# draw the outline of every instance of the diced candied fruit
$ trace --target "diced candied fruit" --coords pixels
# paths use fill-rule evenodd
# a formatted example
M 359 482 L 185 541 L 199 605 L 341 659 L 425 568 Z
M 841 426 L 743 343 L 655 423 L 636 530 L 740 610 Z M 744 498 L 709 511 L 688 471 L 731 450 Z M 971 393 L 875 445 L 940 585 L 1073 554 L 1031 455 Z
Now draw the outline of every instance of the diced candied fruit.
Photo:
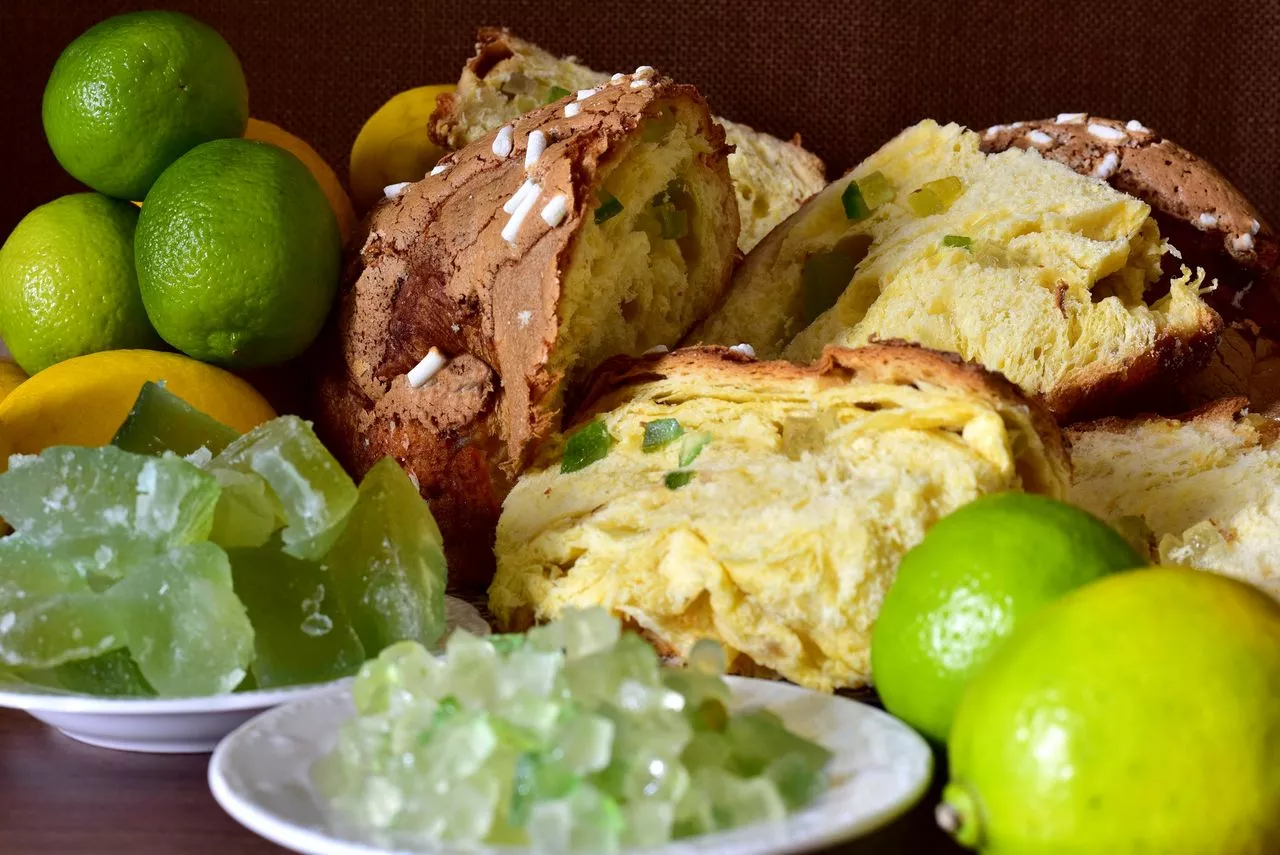
M 185 456 L 203 448 L 216 455 L 239 436 L 238 432 L 194 408 L 184 400 L 166 390 L 162 384 L 147 382 L 143 386 L 131 410 L 112 440 L 112 445 L 130 452 L 157 456 L 166 451 Z
M 217 467 L 210 470 L 220 485 L 221 493 L 215 509 L 209 540 L 226 549 L 260 547 L 267 543 L 273 533 L 283 525 L 282 513 L 274 495 L 263 478 L 255 473 L 246 473 L 233 469 Z

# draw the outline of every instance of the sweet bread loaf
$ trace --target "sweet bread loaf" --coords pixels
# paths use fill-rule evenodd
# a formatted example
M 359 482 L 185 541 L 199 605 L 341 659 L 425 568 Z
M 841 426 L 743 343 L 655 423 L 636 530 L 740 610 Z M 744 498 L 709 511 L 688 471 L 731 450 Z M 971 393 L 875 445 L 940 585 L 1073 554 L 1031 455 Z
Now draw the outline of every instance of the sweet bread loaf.
M 1244 398 L 1225 399 L 1180 418 L 1146 417 L 1131 419 L 1106 419 L 1069 429 L 1075 478 L 1070 500 L 1117 526 L 1146 551 L 1152 561 L 1183 564 L 1244 579 L 1280 599 L 1280 421 L 1247 412 Z
M 613 361 L 601 369 L 567 436 L 550 441 L 507 498 L 497 532 L 498 571 L 490 591 L 490 607 L 500 624 L 512 630 L 555 617 L 566 606 L 602 605 L 632 622 L 668 654 L 684 655 L 700 637 L 721 640 L 737 673 L 771 672 L 818 690 L 861 686 L 868 681 L 868 637 L 900 558 L 938 518 L 985 493 L 1021 489 L 1063 497 L 1070 469 L 1058 429 L 1049 414 L 1002 378 L 950 356 L 894 342 L 852 350 L 832 347 L 811 367 L 755 360 L 725 348 L 693 348 L 658 357 Z
M 441 97 L 430 130 L 435 141 L 449 148 L 462 147 L 509 120 L 563 94 L 600 85 L 610 76 L 583 66 L 574 57 L 560 58 L 502 28 L 489 27 L 478 30 L 476 52 L 463 69 L 455 93 Z M 729 157 L 729 170 L 735 184 L 741 227 L 739 246 L 745 253 L 808 198 L 826 185 L 824 163 L 794 140 L 789 142 L 721 118 L 728 141 L 736 149 Z
M 980 152 L 978 134 L 927 120 L 903 132 L 848 175 L 814 197 L 751 252 L 739 268 L 725 304 L 689 336 L 688 343 L 750 343 L 761 356 L 811 360 L 829 343 L 852 346 L 895 337 L 955 353 L 1003 374 L 1046 403 L 1060 420 L 1107 409 L 1133 392 L 1202 366 L 1218 343 L 1222 319 L 1199 298 L 1200 279 L 1189 272 L 1167 285 L 1168 294 L 1148 304 L 1148 292 L 1160 279 L 1164 243 L 1147 205 L 1030 152 L 1014 149 L 990 156 Z
M 737 212 L 727 168 L 725 139 L 696 89 L 646 71 L 530 112 L 448 156 L 420 182 L 388 189 L 388 198 L 373 210 L 341 295 L 325 348 L 336 354 L 320 382 L 320 425 L 330 446 L 357 476 L 386 454 L 394 455 L 419 484 L 443 530 L 454 581 L 488 581 L 494 521 L 506 489 L 541 439 L 558 429 L 567 394 L 607 357 L 673 344 L 717 302 L 736 256 Z

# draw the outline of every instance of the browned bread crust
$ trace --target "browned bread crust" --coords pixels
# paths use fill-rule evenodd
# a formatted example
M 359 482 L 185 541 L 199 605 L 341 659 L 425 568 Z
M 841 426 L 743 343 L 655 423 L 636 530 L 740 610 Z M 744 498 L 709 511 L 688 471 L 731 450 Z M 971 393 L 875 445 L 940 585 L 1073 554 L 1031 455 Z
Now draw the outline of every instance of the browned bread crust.
M 433 173 L 376 206 L 366 223 L 364 239 L 352 259 L 325 346 L 331 355 L 319 387 L 319 424 L 329 446 L 358 477 L 383 455 L 392 455 L 416 478 L 441 527 L 454 582 L 483 583 L 491 575 L 493 530 L 503 496 L 539 441 L 560 426 L 559 403 L 566 377 L 549 366 L 557 342 L 561 288 L 582 226 L 590 221 L 598 203 L 595 193 L 608 167 L 627 150 L 643 119 L 665 108 L 690 117 L 711 148 L 700 160 L 723 184 L 724 209 L 716 217 L 726 233 L 704 248 L 724 268 L 708 304 L 726 283 L 735 249 L 737 215 L 725 161 L 724 134 L 693 87 L 648 75 L 623 77 L 592 96 L 545 105 L 445 158 Z M 503 208 L 528 180 L 539 185 L 538 201 L 511 236 L 512 214 Z M 447 359 L 446 366 L 417 389 L 405 377 L 434 347 Z M 545 135 L 545 153 L 526 166 L 525 151 L 535 130 Z M 559 195 L 566 201 L 561 219 L 553 224 L 539 212 Z M 579 105 L 580 113 L 566 117 L 567 101 Z
M 712 386 L 729 383 L 746 387 L 785 386 L 816 376 L 831 384 L 870 383 L 942 387 L 971 394 L 1003 411 L 1012 408 L 1025 411 L 1028 424 L 1041 439 L 1049 465 L 1036 472 L 1019 472 L 1027 489 L 1056 496 L 1065 495 L 1070 468 L 1068 447 L 1051 412 L 1001 375 L 959 358 L 956 354 L 937 351 L 908 342 L 891 340 L 855 348 L 827 346 L 818 360 L 809 366 L 782 361 L 759 361 L 735 349 L 717 346 L 686 347 L 669 353 L 637 357 L 616 357 L 600 367 L 574 416 L 574 424 L 586 423 L 599 414 L 614 409 L 633 395 L 635 386 L 678 375 Z
M 1048 119 L 993 126 L 982 135 L 982 148 L 990 153 L 1013 147 L 1034 150 L 1079 172 L 1106 180 L 1112 186 L 1149 204 L 1164 236 L 1182 252 L 1182 262 L 1205 270 L 1209 279 L 1216 279 L 1220 287 L 1204 297 L 1227 321 L 1252 320 L 1271 335 L 1280 337 L 1280 241 L 1251 201 L 1211 164 L 1137 121 L 1126 122 L 1083 114 L 1070 114 Z M 1167 280 L 1181 262 L 1171 254 L 1165 258 Z

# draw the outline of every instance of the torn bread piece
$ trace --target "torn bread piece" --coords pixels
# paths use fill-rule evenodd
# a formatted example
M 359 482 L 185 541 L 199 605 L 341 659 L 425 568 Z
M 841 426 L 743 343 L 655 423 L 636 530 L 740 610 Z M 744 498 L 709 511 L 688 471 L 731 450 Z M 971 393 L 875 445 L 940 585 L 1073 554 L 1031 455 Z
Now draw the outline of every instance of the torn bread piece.
M 603 606 L 637 626 L 665 653 L 683 657 L 701 637 L 723 642 L 735 673 L 773 673 L 821 691 L 865 685 L 869 679 L 868 643 L 871 628 L 901 557 L 940 518 L 983 494 L 1020 489 L 1060 497 L 1067 491 L 1070 464 L 1052 416 L 1002 378 L 956 358 L 898 342 L 851 350 L 831 347 L 811 368 L 784 362 L 759 362 L 728 348 L 691 348 L 656 357 L 610 362 L 601 370 L 572 428 L 548 446 L 506 499 L 497 535 L 498 572 L 490 591 L 490 607 L 502 627 L 513 630 L 554 618 L 566 607 Z
M 1070 491 L 1070 500 L 1113 524 L 1144 548 L 1152 561 L 1180 564 L 1220 573 L 1247 581 L 1280 598 L 1280 421 L 1247 412 L 1244 398 L 1225 399 L 1181 418 L 1147 417 L 1102 420 L 1073 427 L 1069 432 L 1076 481 Z
M 1061 421 L 1105 411 L 1145 388 L 1201 368 L 1218 344 L 1222 320 L 1199 296 L 1203 279 L 1187 270 L 1157 299 L 1147 301 L 1162 277 L 1163 240 L 1146 204 L 1031 152 L 1015 149 L 992 155 L 981 153 L 979 136 L 959 126 L 926 121 L 908 129 L 805 205 L 757 246 L 739 267 L 724 305 L 689 336 L 688 343 L 750 343 L 761 356 L 803 360 L 815 358 L 828 343 L 851 346 L 895 337 L 952 352 L 999 372 L 1045 402 Z
M 434 140 L 449 148 L 461 148 L 508 120 L 552 100 L 575 98 L 580 90 L 589 90 L 610 81 L 610 76 L 583 66 L 573 57 L 560 58 L 502 28 L 481 28 L 477 35 L 476 53 L 464 67 L 455 93 L 441 97 L 430 128 Z M 739 247 L 746 253 L 806 199 L 826 186 L 825 168 L 821 160 L 794 141 L 785 141 L 738 123 L 718 118 L 734 151 L 729 157 L 729 170 L 734 181 L 741 224 Z
M 505 491 L 540 441 L 558 429 L 567 396 L 603 359 L 675 343 L 720 298 L 736 255 L 737 217 L 723 134 L 696 90 L 650 72 L 625 77 L 576 102 L 572 116 L 561 103 L 544 106 L 502 126 L 445 159 L 429 177 L 394 191 L 371 213 L 363 245 L 353 259 L 327 346 L 335 356 L 320 385 L 320 421 L 327 443 L 358 476 L 384 455 L 393 455 L 414 476 L 441 526 L 450 562 L 473 582 L 489 581 L 493 527 Z

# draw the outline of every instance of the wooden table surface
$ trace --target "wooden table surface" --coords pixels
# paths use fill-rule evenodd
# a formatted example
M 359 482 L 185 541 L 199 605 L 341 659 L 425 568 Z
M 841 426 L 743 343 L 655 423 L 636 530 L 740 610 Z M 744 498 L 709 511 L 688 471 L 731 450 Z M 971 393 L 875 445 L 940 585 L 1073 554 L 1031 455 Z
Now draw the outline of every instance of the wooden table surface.
M 6 855 L 90 853 L 94 855 L 276 855 L 285 851 L 240 827 L 216 805 L 206 786 L 207 755 L 144 755 L 99 749 L 79 744 L 22 713 L 0 709 L 0 851 Z M 873 853 L 908 853 L 924 855 L 954 855 L 963 851 L 949 843 L 932 824 L 932 806 L 936 803 L 940 775 L 935 775 L 934 788 L 911 813 L 874 835 L 830 852 L 866 855 Z

